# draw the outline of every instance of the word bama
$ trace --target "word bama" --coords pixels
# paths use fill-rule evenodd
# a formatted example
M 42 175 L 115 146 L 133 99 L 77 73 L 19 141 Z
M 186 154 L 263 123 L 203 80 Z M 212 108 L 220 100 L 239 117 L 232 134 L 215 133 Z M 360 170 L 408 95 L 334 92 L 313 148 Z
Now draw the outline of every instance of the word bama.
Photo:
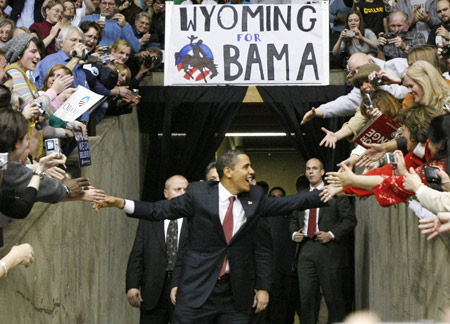
M 249 23 L 253 25 L 259 21 L 259 31 L 277 31 L 283 28 L 288 31 L 292 31 L 292 6 L 287 6 L 287 11 L 283 13 L 280 8 L 269 6 L 237 6 L 224 5 L 220 6 L 212 6 L 208 7 L 200 6 L 193 6 L 192 11 L 192 16 L 188 16 L 188 10 L 184 7 L 180 8 L 180 25 L 181 31 L 196 31 L 201 28 L 201 30 L 207 32 L 211 31 L 211 23 L 213 19 L 219 27 L 225 30 L 235 29 L 240 21 L 240 31 L 244 32 L 248 31 Z M 313 18 L 304 21 L 304 13 L 316 13 L 316 9 L 312 6 L 307 5 L 299 8 L 296 17 L 296 25 L 301 31 L 306 32 L 310 31 L 315 27 L 317 19 Z M 203 17 L 203 26 L 198 26 L 197 15 L 199 10 Z M 232 17 L 232 19 L 222 19 L 223 16 Z M 239 16 L 237 8 L 243 11 Z

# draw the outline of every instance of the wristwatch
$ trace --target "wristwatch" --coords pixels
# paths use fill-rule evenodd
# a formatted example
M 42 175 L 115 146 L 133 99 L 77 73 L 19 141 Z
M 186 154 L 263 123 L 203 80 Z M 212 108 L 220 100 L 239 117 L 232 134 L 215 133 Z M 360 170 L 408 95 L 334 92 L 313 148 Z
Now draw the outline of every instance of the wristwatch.
M 41 171 L 37 170 L 34 170 L 33 172 L 33 176 L 34 175 L 40 176 L 39 177 L 42 181 L 44 178 L 45 173 Z

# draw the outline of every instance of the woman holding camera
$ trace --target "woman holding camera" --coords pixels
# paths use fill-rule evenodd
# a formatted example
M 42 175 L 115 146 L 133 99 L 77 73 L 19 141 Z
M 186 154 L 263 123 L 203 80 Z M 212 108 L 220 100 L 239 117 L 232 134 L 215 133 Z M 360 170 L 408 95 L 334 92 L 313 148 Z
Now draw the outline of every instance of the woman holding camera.
M 364 22 L 361 13 L 355 10 L 348 14 L 346 21 L 346 28 L 341 33 L 338 40 L 333 48 L 333 55 L 337 56 L 342 52 L 349 56 L 359 52 L 366 53 L 377 52 L 377 38 L 373 31 L 364 27 Z
M 35 84 L 30 81 L 26 74 L 29 71 L 34 71 L 41 58 L 41 54 L 39 50 L 37 38 L 30 34 L 22 33 L 10 40 L 4 47 L 6 61 L 13 63 L 4 69 L 13 78 L 13 89 L 19 96 L 23 102 L 21 106 L 22 111 L 28 104 L 34 102 L 39 108 L 39 113 L 34 115 L 29 126 L 31 155 L 35 158 L 39 158 L 42 154 L 43 147 L 42 134 L 40 129 L 39 118 L 47 119 L 58 109 L 50 103 L 62 92 L 70 87 L 73 81 L 73 76 L 66 76 L 56 79 L 52 87 L 40 96 L 36 88 Z
M 26 120 L 20 112 L 7 108 L 0 109 L 0 150 L 1 154 L 0 177 L 0 184 L 2 183 L 3 177 L 3 172 L 8 172 L 8 165 L 10 161 L 20 160 L 28 155 L 29 150 L 28 131 L 28 124 Z M 0 212 L 10 217 L 21 219 L 25 218 L 29 213 L 35 202 L 44 172 L 50 168 L 65 163 L 66 157 L 57 158 L 56 154 L 42 157 L 39 162 L 34 165 L 31 178 L 26 188 L 20 193 L 19 198 L 15 190 L 4 190 L 4 187 L 0 192 Z

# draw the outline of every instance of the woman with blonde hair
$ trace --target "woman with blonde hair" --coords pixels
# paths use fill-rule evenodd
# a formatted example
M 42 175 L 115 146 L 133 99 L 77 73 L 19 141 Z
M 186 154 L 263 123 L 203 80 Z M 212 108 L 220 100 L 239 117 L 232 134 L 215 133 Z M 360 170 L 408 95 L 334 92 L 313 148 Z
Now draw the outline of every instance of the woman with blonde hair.
M 111 56 L 115 59 L 116 63 L 123 64 L 125 64 L 128 60 L 130 56 L 131 52 L 131 46 L 126 40 L 120 39 L 121 40 L 116 40 L 112 46 L 111 47 Z
M 440 72 L 431 64 L 425 61 L 416 61 L 404 72 L 403 79 L 403 85 L 407 87 L 413 98 L 414 103 L 411 105 L 422 104 L 429 105 L 439 109 L 443 108 L 445 104 L 450 103 L 450 87 L 444 80 Z

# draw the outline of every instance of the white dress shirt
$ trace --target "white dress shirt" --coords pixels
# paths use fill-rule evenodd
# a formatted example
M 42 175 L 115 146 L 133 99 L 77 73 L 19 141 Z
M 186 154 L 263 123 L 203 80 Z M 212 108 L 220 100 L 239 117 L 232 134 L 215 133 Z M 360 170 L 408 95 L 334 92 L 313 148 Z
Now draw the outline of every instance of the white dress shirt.
M 220 182 L 218 187 L 219 195 L 219 216 L 221 224 L 223 225 L 227 209 L 228 209 L 230 202 L 229 198 L 232 196 L 235 196 L 236 198 L 233 205 L 233 235 L 237 234 L 236 233 L 246 221 L 246 217 L 241 203 L 237 196 L 231 194 Z M 225 272 L 229 273 L 230 269 L 228 260 L 227 263 Z
M 310 209 L 308 209 L 304 211 L 305 214 L 304 219 L 304 223 L 303 232 L 305 236 L 307 235 L 308 231 L 308 226 Z M 319 218 L 319 214 L 320 208 L 316 208 L 316 227 L 314 233 L 317 233 L 319 230 L 318 224 Z M 323 180 L 317 187 L 314 187 L 310 186 L 310 190 L 308 191 L 312 191 L 315 189 L 319 190 L 323 189 L 324 185 L 324 184 Z

